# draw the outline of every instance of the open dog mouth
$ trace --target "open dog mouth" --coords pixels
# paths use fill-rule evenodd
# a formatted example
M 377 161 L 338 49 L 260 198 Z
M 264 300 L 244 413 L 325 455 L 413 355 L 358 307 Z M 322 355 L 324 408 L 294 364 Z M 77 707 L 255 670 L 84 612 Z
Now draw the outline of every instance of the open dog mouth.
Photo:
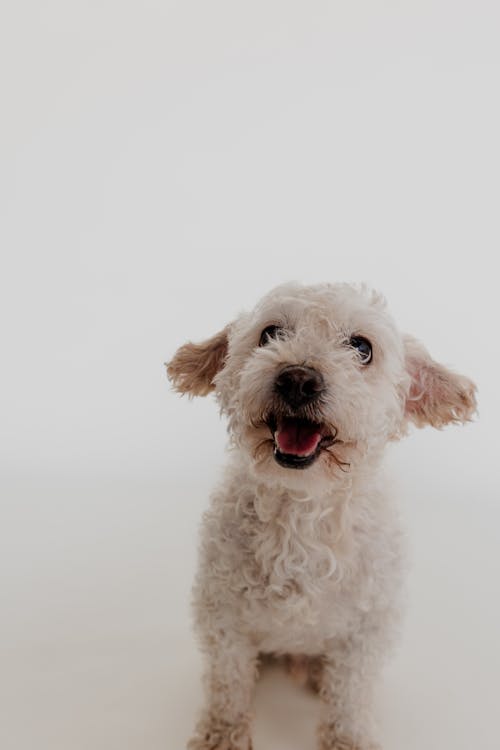
M 287 417 L 280 418 L 274 417 L 268 421 L 274 440 L 274 457 L 278 464 L 286 468 L 292 468 L 301 469 L 306 468 L 313 464 L 323 449 L 335 443 L 335 437 L 325 425 L 313 422 L 303 418 Z

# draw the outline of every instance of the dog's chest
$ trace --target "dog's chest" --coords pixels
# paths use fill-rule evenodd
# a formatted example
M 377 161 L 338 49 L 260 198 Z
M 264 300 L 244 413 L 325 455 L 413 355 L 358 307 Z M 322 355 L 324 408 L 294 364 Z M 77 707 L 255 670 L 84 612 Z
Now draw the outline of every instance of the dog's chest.
M 347 568 L 354 564 L 353 551 L 339 532 L 339 520 L 332 508 L 323 509 L 316 503 L 284 500 L 278 511 L 267 518 L 259 507 L 260 515 L 247 539 L 244 576 L 248 587 L 242 614 L 246 627 L 259 635 L 262 650 L 284 650 L 316 653 L 320 641 L 351 628 L 358 612 L 351 609 L 345 590 Z
M 339 570 L 339 551 L 335 549 L 336 543 L 332 509 L 323 510 L 308 503 L 298 504 L 283 503 L 279 512 L 273 517 L 257 524 L 251 536 L 250 549 L 257 568 L 261 584 L 268 593 L 283 597 L 295 593 L 318 592 L 323 589 L 326 582 L 331 581 Z

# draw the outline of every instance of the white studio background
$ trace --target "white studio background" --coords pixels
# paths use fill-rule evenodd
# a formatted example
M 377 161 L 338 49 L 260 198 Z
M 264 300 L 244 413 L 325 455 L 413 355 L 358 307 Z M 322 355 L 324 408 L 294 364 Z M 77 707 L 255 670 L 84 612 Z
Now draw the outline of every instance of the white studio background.
M 1 246 L 0 533 L 0 743 L 4 750 L 163 750 L 184 747 L 200 704 L 199 659 L 190 628 L 188 605 L 199 519 L 224 457 L 225 428 L 211 399 L 190 402 L 171 393 L 161 365 L 183 341 L 209 336 L 281 281 L 366 281 L 384 292 L 401 327 L 422 339 L 435 357 L 474 378 L 479 385 L 480 419 L 468 427 L 419 431 L 391 450 L 388 462 L 402 498 L 413 558 L 405 634 L 379 693 L 379 714 L 385 750 L 498 748 L 497 705 L 500 666 L 498 388 L 498 273 L 500 185 L 500 8 L 495 0 L 322 1 L 219 2 L 10 0 L 0 10 L 0 240 Z M 258 689 L 255 750 L 313 750 L 315 702 L 272 673 Z

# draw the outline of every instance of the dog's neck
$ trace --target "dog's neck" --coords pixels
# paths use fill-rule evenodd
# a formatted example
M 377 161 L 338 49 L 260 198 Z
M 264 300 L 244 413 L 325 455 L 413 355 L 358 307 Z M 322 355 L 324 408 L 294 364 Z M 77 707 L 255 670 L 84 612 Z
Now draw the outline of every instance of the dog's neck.
M 238 480 L 239 486 L 246 486 L 255 498 L 255 509 L 261 521 L 269 521 L 283 510 L 283 505 L 304 507 L 308 504 L 313 505 L 318 511 L 336 509 L 341 513 L 344 508 L 351 506 L 354 514 L 361 498 L 373 493 L 373 487 L 377 482 L 381 455 L 376 461 L 372 460 L 346 470 L 339 469 L 337 474 L 329 478 L 309 474 L 307 470 L 286 470 L 283 476 L 271 477 L 262 472 L 243 455 L 237 451 L 233 454 L 229 470 Z

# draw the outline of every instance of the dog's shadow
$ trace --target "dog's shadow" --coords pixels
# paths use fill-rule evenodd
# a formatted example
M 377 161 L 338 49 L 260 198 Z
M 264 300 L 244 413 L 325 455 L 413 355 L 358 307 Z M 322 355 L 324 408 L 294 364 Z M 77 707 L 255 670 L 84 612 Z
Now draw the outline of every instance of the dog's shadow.
M 254 747 L 260 750 L 315 750 L 317 746 L 315 733 L 318 720 L 320 703 L 318 698 L 310 689 L 296 685 L 279 665 L 270 665 L 263 669 L 257 685 L 254 702 L 255 719 L 252 733 L 254 740 Z

